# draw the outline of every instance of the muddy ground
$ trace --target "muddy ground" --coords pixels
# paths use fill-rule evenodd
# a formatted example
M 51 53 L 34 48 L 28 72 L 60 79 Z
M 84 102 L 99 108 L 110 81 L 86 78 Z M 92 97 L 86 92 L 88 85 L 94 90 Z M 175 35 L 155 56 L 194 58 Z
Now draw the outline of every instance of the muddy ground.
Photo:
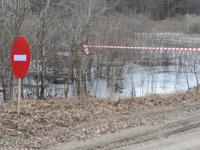
M 70 143 L 76 141 L 86 141 L 91 138 L 104 136 L 117 133 L 123 130 L 132 129 L 140 127 L 153 126 L 158 126 L 172 119 L 176 120 L 177 118 L 181 119 L 188 115 L 190 115 L 200 110 L 195 108 L 195 103 L 200 102 L 200 91 L 199 87 L 184 93 L 180 93 L 165 95 L 150 95 L 145 97 L 125 99 L 116 101 L 112 101 L 111 99 L 89 98 L 71 98 L 65 99 L 43 100 L 24 100 L 22 103 L 22 108 L 21 117 L 17 116 L 17 102 L 0 103 L 0 146 L 2 150 L 14 150 L 31 149 L 35 150 L 52 149 L 56 149 L 58 145 Z M 193 108 L 189 108 L 190 104 L 194 104 Z M 173 111 L 172 115 L 168 114 Z M 103 149 L 109 145 L 105 146 Z

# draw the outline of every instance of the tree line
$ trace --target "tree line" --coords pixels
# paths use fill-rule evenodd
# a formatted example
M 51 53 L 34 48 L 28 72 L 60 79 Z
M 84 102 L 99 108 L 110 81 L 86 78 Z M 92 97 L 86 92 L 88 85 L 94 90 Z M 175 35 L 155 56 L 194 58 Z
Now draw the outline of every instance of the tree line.
M 118 12 L 123 13 L 137 13 L 144 14 L 156 20 L 162 20 L 166 18 L 167 17 L 173 17 L 178 15 L 193 14 L 199 15 L 200 13 L 200 1 L 198 0 L 124 0 L 120 2 L 120 4 L 114 9 Z
M 82 85 L 80 81 L 85 80 L 89 62 L 84 54 L 83 44 L 88 42 L 90 35 L 90 30 L 96 18 L 108 10 L 115 6 L 118 2 L 108 2 L 105 0 L 100 1 L 98 0 L 46 0 L 42 1 L 28 0 L 27 1 L 21 0 L 0 0 L 0 48 L 0 70 L 1 84 L 4 100 L 13 99 L 15 92 L 16 79 L 11 72 L 9 59 L 12 42 L 19 35 L 24 35 L 28 40 L 31 46 L 32 59 L 30 72 L 29 73 L 29 80 L 34 81 L 34 83 L 30 82 L 34 87 L 34 94 L 37 98 L 41 98 L 45 97 L 45 85 L 49 78 L 49 71 L 51 70 L 53 76 L 64 76 L 66 84 L 73 82 L 76 83 L 77 95 L 80 95 Z M 23 98 L 23 92 L 21 93 Z
M 32 60 L 30 76 L 29 80 L 34 81 L 34 94 L 37 98 L 41 98 L 45 97 L 45 84 L 50 78 L 49 74 L 50 70 L 54 76 L 64 76 L 66 85 L 67 84 L 74 82 L 77 88 L 77 95 L 80 95 L 82 90 L 84 91 L 86 86 L 85 82 L 90 75 L 91 71 L 92 64 L 90 57 L 84 55 L 83 45 L 90 43 L 98 44 L 101 43 L 108 44 L 123 43 L 128 41 L 132 42 L 135 35 L 135 32 L 142 31 L 142 26 L 147 21 L 145 17 L 143 22 L 136 18 L 128 18 L 130 13 L 138 14 L 142 13 L 148 15 L 154 19 L 161 19 L 179 14 L 185 14 L 189 12 L 198 14 L 197 4 L 200 3 L 196 0 L 191 0 L 189 4 L 186 0 L 159 0 L 72 0 L 46 0 L 42 1 L 28 0 L 0 0 L 0 69 L 1 85 L 4 97 L 4 100 L 13 98 L 15 90 L 14 89 L 16 81 L 10 70 L 9 54 L 13 40 L 19 35 L 24 35 L 28 40 L 31 46 Z M 112 62 L 113 58 L 112 54 L 107 54 L 105 51 L 105 58 L 108 57 Z M 117 12 L 123 14 L 114 18 L 112 14 Z M 190 10 L 190 5 L 195 9 Z M 96 68 L 100 67 L 97 63 Z M 141 38 L 141 44 L 144 43 Z

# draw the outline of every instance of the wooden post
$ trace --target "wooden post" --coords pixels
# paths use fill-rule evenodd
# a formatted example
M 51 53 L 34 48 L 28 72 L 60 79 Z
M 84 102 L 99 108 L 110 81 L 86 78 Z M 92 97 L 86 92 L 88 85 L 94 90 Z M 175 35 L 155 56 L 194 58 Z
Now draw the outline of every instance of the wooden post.
M 20 107 L 21 95 L 21 86 L 22 80 L 23 79 L 19 78 L 18 89 L 18 117 L 20 114 L 20 109 L 21 105 Z

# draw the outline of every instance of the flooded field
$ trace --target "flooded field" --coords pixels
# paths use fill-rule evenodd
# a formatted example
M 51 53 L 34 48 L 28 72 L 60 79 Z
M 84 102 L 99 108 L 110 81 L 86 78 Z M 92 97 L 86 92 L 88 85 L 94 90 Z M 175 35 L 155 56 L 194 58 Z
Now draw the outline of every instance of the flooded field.
M 141 96 L 145 96 L 149 94 L 160 94 L 173 93 L 179 91 L 185 91 L 197 85 L 198 83 L 198 76 L 196 75 L 194 70 L 190 70 L 183 68 L 177 68 L 177 66 L 169 66 L 165 67 L 161 66 L 155 67 L 144 67 L 137 65 L 131 70 L 125 69 L 122 80 L 116 80 L 118 79 L 113 80 L 99 79 L 89 82 L 90 92 L 95 95 L 99 97 L 124 97 Z
M 200 70 L 200 66 L 196 64 L 196 68 L 185 66 L 178 66 L 174 65 L 164 66 L 153 66 L 151 67 L 138 65 L 134 65 L 128 66 L 128 65 L 121 69 L 121 75 L 117 75 L 117 71 L 114 69 L 112 72 L 112 74 L 106 75 L 104 70 L 100 76 L 92 75 L 91 79 L 84 82 L 84 84 L 86 87 L 86 91 L 87 95 L 92 96 L 107 98 L 107 97 L 114 98 L 119 98 L 136 97 L 145 96 L 153 94 L 164 94 L 190 90 L 193 87 L 197 86 L 199 82 L 199 77 L 198 75 Z M 69 97 L 73 96 L 77 96 L 77 87 L 75 83 L 67 84 L 57 84 L 51 83 L 46 81 L 45 86 L 45 96 L 50 97 L 63 97 L 67 96 Z M 24 97 L 35 97 L 35 87 L 36 85 L 35 80 L 31 80 L 25 77 L 24 84 Z M 17 91 L 17 83 L 16 81 L 15 91 Z

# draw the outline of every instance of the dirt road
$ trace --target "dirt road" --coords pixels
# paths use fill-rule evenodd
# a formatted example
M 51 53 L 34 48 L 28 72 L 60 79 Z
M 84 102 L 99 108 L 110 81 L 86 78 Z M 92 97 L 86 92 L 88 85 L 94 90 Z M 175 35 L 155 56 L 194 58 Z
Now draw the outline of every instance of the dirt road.
M 190 130 L 190 131 L 179 134 L 174 135 L 167 138 L 163 138 L 161 139 L 148 142 L 146 142 L 143 144 L 135 144 L 118 148 L 116 149 L 119 150 L 156 150 L 199 150 L 200 148 L 200 130 L 198 129 L 194 130 Z
M 191 119 L 182 120 L 182 121 L 164 125 L 163 127 L 159 128 L 157 132 L 155 131 L 148 130 L 146 134 L 142 137 L 140 141 L 130 140 L 127 145 L 124 146 L 122 143 L 121 147 L 119 144 L 119 148 L 115 148 L 115 146 L 112 148 L 119 150 L 170 150 L 199 150 L 200 148 L 200 124 L 197 120 L 200 116 L 198 116 Z M 177 123 L 183 125 L 176 125 Z
M 165 109 L 165 111 L 159 112 L 159 109 L 147 113 L 149 116 L 153 116 L 164 122 L 157 125 L 147 126 L 136 128 L 122 130 L 113 134 L 103 136 L 90 139 L 85 141 L 77 142 L 73 142 L 66 144 L 59 145 L 51 149 L 60 150 L 67 150 L 65 149 L 74 150 L 91 150 L 95 149 L 104 150 L 110 149 L 123 150 L 179 150 L 200 150 L 200 102 L 196 103 L 183 105 L 174 107 L 172 110 Z

